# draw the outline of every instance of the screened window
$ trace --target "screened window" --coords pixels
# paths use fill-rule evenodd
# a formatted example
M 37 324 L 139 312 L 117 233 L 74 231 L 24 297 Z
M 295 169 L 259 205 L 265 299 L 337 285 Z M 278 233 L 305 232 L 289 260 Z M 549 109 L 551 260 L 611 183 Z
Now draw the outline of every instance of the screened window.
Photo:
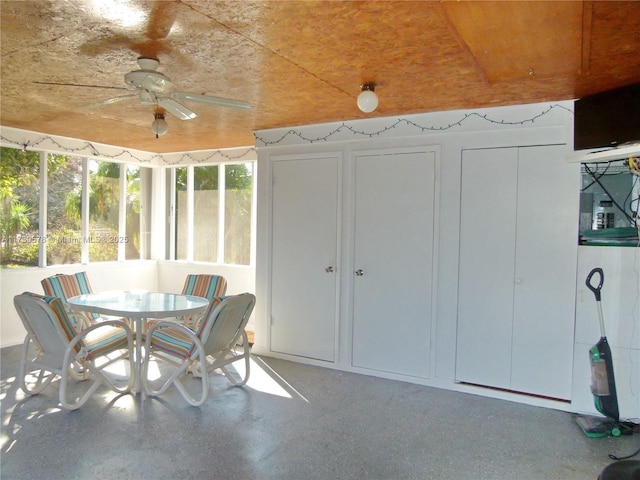
M 0 167 L 0 223 L 2 267 L 39 266 L 146 258 L 142 256 L 149 236 L 141 211 L 149 201 L 140 193 L 149 191 L 150 169 L 104 161 L 99 161 L 65 155 L 49 154 L 2 147 Z
M 174 244 L 175 258 L 179 260 L 197 261 L 241 265 L 251 265 L 252 224 L 254 197 L 253 180 L 255 163 L 247 163 L 181 167 L 175 169 L 174 196 L 175 227 Z
M 194 194 L 193 226 L 194 261 L 218 262 L 219 214 L 220 210 L 219 167 L 217 166 L 194 167 Z
M 225 172 L 225 187 L 224 246 L 224 264 L 250 265 L 251 240 L 253 177 L 253 163 L 226 166 Z
M 72 264 L 81 262 L 83 239 L 81 217 L 83 162 L 82 158 L 48 154 L 47 185 L 47 208 L 46 212 L 47 224 L 46 265 Z
M 118 257 L 118 245 L 128 240 L 126 237 L 120 238 L 119 233 L 119 219 L 120 211 L 119 207 L 120 191 L 120 164 L 102 161 L 90 161 L 89 228 L 88 244 L 89 248 L 89 261 L 93 262 L 100 261 L 116 261 Z
M 1 245 L 0 255 L 3 267 L 13 267 L 38 266 L 39 246 L 45 240 L 40 236 L 39 201 L 40 186 L 39 182 L 40 172 L 40 154 L 36 152 L 29 152 L 17 149 L 0 148 L 0 206 L 1 212 L 0 223 Z
M 187 204 L 188 197 L 187 190 L 187 167 L 175 168 L 175 198 L 174 202 L 175 222 L 175 259 L 180 260 L 186 260 L 187 256 L 189 219 Z
M 148 243 L 148 229 L 142 221 L 141 211 L 141 207 L 143 203 L 142 198 L 146 192 L 142 185 L 147 186 L 150 179 L 146 174 L 151 173 L 146 169 L 139 168 L 141 167 L 126 165 L 126 191 L 125 195 L 126 201 L 126 215 L 125 224 L 126 237 L 124 240 L 125 260 L 133 260 L 147 257 L 143 253 L 142 245 Z

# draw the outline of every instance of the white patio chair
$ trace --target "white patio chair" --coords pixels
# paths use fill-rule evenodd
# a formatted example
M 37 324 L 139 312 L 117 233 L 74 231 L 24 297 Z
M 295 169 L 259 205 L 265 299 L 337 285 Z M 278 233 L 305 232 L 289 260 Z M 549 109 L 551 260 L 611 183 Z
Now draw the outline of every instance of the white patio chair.
M 67 314 L 63 301 L 57 297 L 46 297 L 28 292 L 14 297 L 14 304 L 27 332 L 23 345 L 20 363 L 20 380 L 22 390 L 29 395 L 34 395 L 43 391 L 55 378 L 60 377 L 59 398 L 61 405 L 66 409 L 75 410 L 84 404 L 100 385 L 105 384 L 115 392 L 124 393 L 130 390 L 132 383 L 133 338 L 131 330 L 126 323 L 118 320 L 109 320 L 92 325 L 77 333 L 74 324 Z M 79 397 L 67 398 L 71 381 L 87 381 L 87 387 Z M 126 374 L 117 377 L 104 370 L 117 362 L 123 362 L 129 368 Z M 27 381 L 28 377 L 36 378 L 33 382 Z
M 147 333 L 145 344 L 145 358 L 143 364 L 142 378 L 146 393 L 152 396 L 162 395 L 171 385 L 175 386 L 186 401 L 193 406 L 201 406 L 207 399 L 209 388 L 209 375 L 218 368 L 234 385 L 244 385 L 248 380 L 250 372 L 250 347 L 245 328 L 255 304 L 255 296 L 249 293 L 226 297 L 222 300 L 217 299 L 212 302 L 195 331 L 182 324 L 169 321 L 155 321 Z M 158 361 L 161 368 L 165 373 L 159 380 L 148 379 L 149 367 L 151 359 Z M 235 375 L 227 366 L 243 358 L 245 363 L 244 376 Z M 189 377 L 199 383 L 202 391 L 194 396 L 187 389 L 184 382 Z M 242 346 L 236 345 L 242 336 Z

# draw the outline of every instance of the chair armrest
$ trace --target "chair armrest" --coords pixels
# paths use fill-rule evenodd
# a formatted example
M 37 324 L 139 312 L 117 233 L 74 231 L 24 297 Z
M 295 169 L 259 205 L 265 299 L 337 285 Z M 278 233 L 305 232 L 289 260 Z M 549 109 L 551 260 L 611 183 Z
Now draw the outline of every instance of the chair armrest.
M 195 332 L 183 324 L 174 321 L 162 320 L 154 322 L 147 332 L 145 342 L 145 350 L 149 353 L 154 334 L 158 329 L 167 330 L 173 329 L 181 332 L 189 338 L 196 346 L 196 347 L 191 354 L 191 359 L 196 358 L 200 354 L 206 357 L 204 345 L 201 339 L 197 336 Z
M 88 319 L 84 314 L 73 312 L 67 312 L 67 316 L 73 321 L 75 322 L 75 327 L 77 332 L 79 333 L 85 329 L 90 327 L 91 325 Z

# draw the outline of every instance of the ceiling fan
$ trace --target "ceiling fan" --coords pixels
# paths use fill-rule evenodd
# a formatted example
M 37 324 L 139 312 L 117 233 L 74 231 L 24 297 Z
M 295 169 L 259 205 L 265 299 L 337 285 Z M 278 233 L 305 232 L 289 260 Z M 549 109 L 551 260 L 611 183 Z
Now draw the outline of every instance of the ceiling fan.
M 139 68 L 124 75 L 125 84 L 136 90 L 132 93 L 110 98 L 86 106 L 83 108 L 92 108 L 115 103 L 137 97 L 143 104 L 155 105 L 172 114 L 182 120 L 189 120 L 197 117 L 196 113 L 182 104 L 177 100 L 241 109 L 250 109 L 251 105 L 244 101 L 187 92 L 172 91 L 174 85 L 170 78 L 158 71 L 159 61 L 154 58 L 140 57 L 137 61 Z

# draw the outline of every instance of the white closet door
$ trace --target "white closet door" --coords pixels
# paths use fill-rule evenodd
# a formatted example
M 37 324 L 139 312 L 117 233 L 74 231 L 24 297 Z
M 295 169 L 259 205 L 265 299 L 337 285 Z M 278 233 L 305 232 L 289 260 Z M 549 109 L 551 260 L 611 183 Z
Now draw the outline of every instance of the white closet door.
M 335 361 L 337 315 L 336 310 L 337 287 L 338 203 L 338 178 L 339 159 L 334 156 L 274 161 L 272 166 L 273 190 L 273 208 L 271 302 L 271 315 L 270 338 L 272 351 L 329 361 Z
M 571 399 L 577 255 L 579 184 L 579 165 L 566 162 L 566 149 L 562 146 L 538 146 L 519 148 L 518 212 L 517 231 L 517 257 L 515 284 L 511 389 L 562 399 Z
M 463 153 L 462 177 L 457 354 L 456 380 L 568 400 L 571 394 L 578 209 L 578 165 L 567 163 L 563 146 L 537 146 L 503 149 L 470 150 Z
M 435 152 L 416 152 L 369 155 L 355 154 L 355 233 L 354 246 L 353 317 L 352 360 L 354 366 L 382 371 L 428 378 L 430 370 L 430 359 L 434 222 Z
M 467 150 L 463 152 L 462 167 L 459 284 L 456 377 L 458 381 L 504 388 L 510 387 L 516 226 L 517 172 L 518 160 L 516 147 L 499 149 Z

